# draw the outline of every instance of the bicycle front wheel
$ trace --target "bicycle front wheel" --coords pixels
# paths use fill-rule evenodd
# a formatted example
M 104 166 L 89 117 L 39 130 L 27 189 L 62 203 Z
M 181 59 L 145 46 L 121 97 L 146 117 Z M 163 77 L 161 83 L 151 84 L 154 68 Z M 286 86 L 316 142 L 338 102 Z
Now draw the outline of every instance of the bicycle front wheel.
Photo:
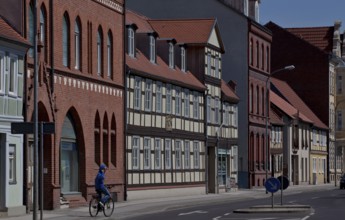
M 93 197 L 90 201 L 89 206 L 89 212 L 90 216 L 94 217 L 97 216 L 98 212 L 99 212 L 98 199 L 94 198 Z
M 103 212 L 106 217 L 110 217 L 113 213 L 115 205 L 113 199 L 111 198 L 109 198 L 107 202 L 104 205 L 104 207 Z

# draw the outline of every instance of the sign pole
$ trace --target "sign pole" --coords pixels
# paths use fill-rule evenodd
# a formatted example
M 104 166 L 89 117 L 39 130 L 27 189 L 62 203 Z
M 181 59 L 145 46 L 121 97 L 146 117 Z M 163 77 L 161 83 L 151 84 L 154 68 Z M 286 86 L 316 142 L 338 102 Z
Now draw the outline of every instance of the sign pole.
M 40 187 L 40 220 L 43 220 L 43 199 L 44 195 L 43 193 L 44 175 L 44 159 L 43 161 L 44 155 L 43 147 L 44 143 L 43 137 L 44 129 L 43 131 L 44 123 L 42 122 L 40 122 L 40 144 L 41 156 L 40 160 L 41 164 L 40 179 L 41 186 Z

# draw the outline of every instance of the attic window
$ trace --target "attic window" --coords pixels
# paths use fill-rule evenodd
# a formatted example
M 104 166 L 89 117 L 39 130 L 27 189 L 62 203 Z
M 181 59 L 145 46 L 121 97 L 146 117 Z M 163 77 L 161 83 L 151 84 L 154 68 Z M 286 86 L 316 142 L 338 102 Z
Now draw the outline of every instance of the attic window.
M 150 37 L 150 60 L 152 63 L 156 63 L 156 40 L 154 36 L 152 34 Z
M 174 68 L 174 45 L 171 41 L 169 44 L 169 66 L 170 68 Z
M 134 43 L 134 32 L 133 28 L 128 28 L 128 52 L 129 56 L 134 57 L 135 55 L 134 50 L 135 52 Z
M 185 72 L 186 70 L 186 49 L 183 47 L 181 47 L 181 70 Z

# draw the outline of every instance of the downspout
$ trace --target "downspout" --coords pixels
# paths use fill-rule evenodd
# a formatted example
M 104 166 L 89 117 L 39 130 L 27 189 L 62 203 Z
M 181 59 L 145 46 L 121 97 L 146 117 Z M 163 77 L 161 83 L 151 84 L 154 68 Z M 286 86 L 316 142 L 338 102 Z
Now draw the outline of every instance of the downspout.
M 208 90 L 207 88 L 204 94 L 204 110 L 205 114 L 204 115 L 204 125 L 205 143 L 205 182 L 206 184 L 205 189 L 205 193 L 208 194 L 209 192 L 209 175 L 208 177 L 209 170 L 209 166 L 208 162 L 209 158 L 208 151 L 208 140 L 207 125 L 208 127 L 207 120 L 207 102 Z
M 124 0 L 123 6 L 124 10 L 123 23 L 123 42 L 122 46 L 123 56 L 123 63 L 124 83 L 124 90 L 125 88 L 124 97 L 124 105 L 123 110 L 125 127 L 124 125 L 124 162 L 123 166 L 125 169 L 123 173 L 124 173 L 124 181 L 125 179 L 124 188 L 124 200 L 127 201 L 127 181 L 128 183 L 127 174 L 127 170 L 128 172 L 127 165 L 127 159 L 128 161 L 127 154 L 127 94 L 128 90 L 127 85 L 127 76 L 126 59 L 126 55 L 125 46 L 127 41 L 126 38 L 126 33 L 125 29 L 126 21 L 126 5 Z M 128 70 L 128 77 L 130 74 L 130 70 Z
M 50 0 L 50 40 L 51 38 L 50 45 L 50 57 L 51 65 L 50 78 L 51 90 L 51 94 L 55 93 L 54 92 L 54 24 L 53 20 L 54 18 L 53 11 L 54 13 L 53 6 L 53 0 Z

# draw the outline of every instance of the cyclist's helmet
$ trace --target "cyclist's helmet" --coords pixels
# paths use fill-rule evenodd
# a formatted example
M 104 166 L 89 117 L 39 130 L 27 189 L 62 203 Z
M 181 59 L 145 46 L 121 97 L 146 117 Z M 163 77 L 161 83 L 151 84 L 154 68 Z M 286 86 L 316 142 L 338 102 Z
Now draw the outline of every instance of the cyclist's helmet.
M 102 163 L 99 168 L 100 171 L 104 169 L 104 170 L 108 168 L 107 167 L 106 165 Z

